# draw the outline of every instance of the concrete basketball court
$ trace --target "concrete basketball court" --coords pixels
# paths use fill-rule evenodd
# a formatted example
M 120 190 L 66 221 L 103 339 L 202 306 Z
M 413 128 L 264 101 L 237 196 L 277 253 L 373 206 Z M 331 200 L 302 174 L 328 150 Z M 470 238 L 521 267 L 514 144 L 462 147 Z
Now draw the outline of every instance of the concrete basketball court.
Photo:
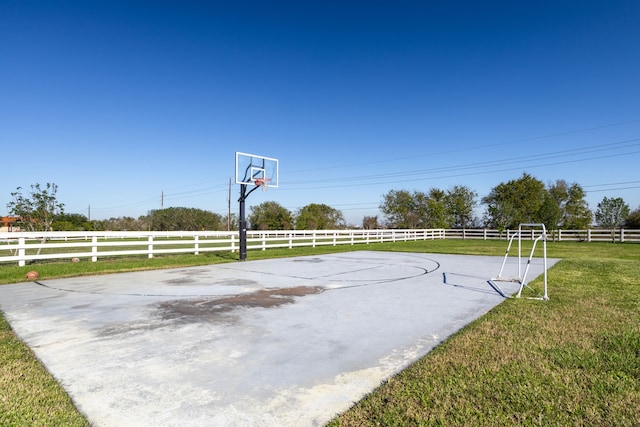
M 77 406 L 95 426 L 322 426 L 378 386 L 381 382 L 411 364 L 456 331 L 506 299 L 487 282 L 498 273 L 503 257 L 357 251 L 337 254 L 240 262 L 196 267 L 51 280 L 0 286 L 0 308 L 19 337 L 25 341 L 71 396 Z M 543 261 L 534 259 L 528 276 L 531 280 L 543 272 Z M 507 295 L 518 291 L 517 283 L 499 284 Z M 508 266 L 515 276 L 518 264 Z M 548 260 L 549 268 L 558 260 Z

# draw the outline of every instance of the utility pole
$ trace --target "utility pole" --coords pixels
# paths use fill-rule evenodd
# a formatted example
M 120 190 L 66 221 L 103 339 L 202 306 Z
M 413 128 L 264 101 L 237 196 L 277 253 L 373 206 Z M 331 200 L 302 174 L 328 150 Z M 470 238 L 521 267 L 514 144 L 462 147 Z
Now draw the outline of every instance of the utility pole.
M 162 190 L 161 195 L 161 209 L 164 209 L 164 193 Z
M 90 223 L 91 219 L 91 208 L 89 204 L 88 206 L 88 220 Z

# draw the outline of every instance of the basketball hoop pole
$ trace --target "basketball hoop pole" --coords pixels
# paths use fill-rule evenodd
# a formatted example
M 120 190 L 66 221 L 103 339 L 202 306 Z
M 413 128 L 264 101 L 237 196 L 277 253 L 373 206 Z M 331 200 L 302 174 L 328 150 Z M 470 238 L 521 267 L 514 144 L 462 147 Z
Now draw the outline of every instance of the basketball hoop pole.
M 245 213 L 245 201 L 247 196 L 246 191 L 246 184 L 241 184 L 240 188 L 239 209 L 239 229 L 240 251 L 240 260 L 242 261 L 246 260 L 246 256 L 247 250 L 246 245 L 247 235 Z
M 247 192 L 247 184 L 240 184 L 240 198 L 238 199 L 239 203 L 239 223 L 240 257 L 239 257 L 241 261 L 246 260 L 247 252 L 247 227 L 245 215 L 245 201 L 248 196 L 259 187 L 256 186 Z

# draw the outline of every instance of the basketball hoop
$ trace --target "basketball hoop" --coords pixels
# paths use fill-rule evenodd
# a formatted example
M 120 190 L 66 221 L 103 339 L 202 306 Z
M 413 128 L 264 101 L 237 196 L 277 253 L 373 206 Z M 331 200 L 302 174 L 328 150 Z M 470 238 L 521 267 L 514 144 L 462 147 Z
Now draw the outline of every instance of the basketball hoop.
M 235 176 L 236 184 L 240 185 L 238 229 L 239 233 L 239 257 L 241 261 L 245 261 L 247 254 L 247 224 L 245 216 L 245 204 L 247 197 L 259 187 L 261 187 L 263 191 L 267 191 L 269 187 L 278 188 L 278 159 L 240 152 L 235 152 Z
M 256 186 L 257 186 L 261 187 L 262 191 L 267 191 L 268 189 L 268 184 L 271 180 L 271 178 L 255 178 L 255 181 L 254 179 Z

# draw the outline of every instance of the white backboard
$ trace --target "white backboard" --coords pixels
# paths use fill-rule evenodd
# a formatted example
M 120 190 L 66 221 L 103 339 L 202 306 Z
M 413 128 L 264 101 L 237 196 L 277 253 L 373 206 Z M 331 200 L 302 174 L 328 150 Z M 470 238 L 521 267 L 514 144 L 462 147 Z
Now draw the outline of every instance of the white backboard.
M 265 187 L 278 188 L 278 159 L 240 152 L 236 152 L 235 166 L 236 184 L 257 185 L 262 180 Z

